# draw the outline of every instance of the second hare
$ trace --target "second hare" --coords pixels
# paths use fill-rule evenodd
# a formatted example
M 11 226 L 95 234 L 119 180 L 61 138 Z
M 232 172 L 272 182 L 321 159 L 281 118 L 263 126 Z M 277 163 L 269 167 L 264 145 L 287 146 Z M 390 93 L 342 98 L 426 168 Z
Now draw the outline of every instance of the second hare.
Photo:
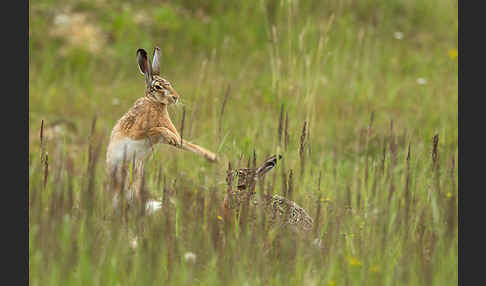
M 163 143 L 204 156 L 208 160 L 215 163 L 217 156 L 213 153 L 195 144 L 182 140 L 179 134 L 171 120 L 167 109 L 169 105 L 177 103 L 179 96 L 169 81 L 160 76 L 161 53 L 159 48 L 155 46 L 152 63 L 150 64 L 147 53 L 144 49 L 138 49 L 136 54 L 139 68 L 145 79 L 146 87 L 144 96 L 137 99 L 135 103 L 118 121 L 112 131 L 107 151 L 106 161 L 107 171 L 113 182 L 113 187 L 116 197 L 124 193 L 129 202 L 134 198 L 141 204 L 141 191 L 145 163 L 152 152 L 155 145 L 159 143 Z M 128 171 L 131 162 L 133 174 L 131 182 Z

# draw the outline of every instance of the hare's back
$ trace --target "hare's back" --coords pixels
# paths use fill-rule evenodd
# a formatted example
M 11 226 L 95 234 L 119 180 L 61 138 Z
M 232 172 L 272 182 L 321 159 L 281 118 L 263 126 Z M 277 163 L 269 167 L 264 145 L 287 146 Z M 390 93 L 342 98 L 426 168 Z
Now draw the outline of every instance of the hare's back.
M 149 101 L 145 98 L 139 98 L 131 108 L 122 116 L 113 129 L 107 152 L 107 164 L 111 169 L 123 163 L 124 157 L 126 161 L 134 160 L 144 160 L 149 155 L 151 148 L 150 139 L 139 130 L 147 130 L 147 122 L 151 127 L 158 123 L 156 119 L 158 114 L 156 110 L 154 111 Z M 148 120 L 147 116 L 151 116 Z

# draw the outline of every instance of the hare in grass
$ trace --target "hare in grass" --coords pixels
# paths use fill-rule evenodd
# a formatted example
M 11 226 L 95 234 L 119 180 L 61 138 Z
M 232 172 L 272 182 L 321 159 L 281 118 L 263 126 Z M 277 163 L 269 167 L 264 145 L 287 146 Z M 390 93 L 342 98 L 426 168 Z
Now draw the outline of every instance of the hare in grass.
M 169 105 L 177 103 L 179 96 L 169 81 L 160 76 L 161 53 L 159 48 L 155 46 L 151 65 L 145 49 L 138 49 L 136 54 L 139 68 L 145 79 L 146 87 L 144 96 L 137 99 L 133 106 L 119 119 L 112 131 L 106 157 L 106 164 L 108 173 L 112 180 L 114 192 L 117 197 L 124 194 L 130 203 L 134 197 L 140 206 L 142 201 L 142 187 L 144 175 L 144 165 L 156 144 L 163 143 L 201 155 L 211 162 L 215 162 L 218 158 L 215 154 L 195 144 L 186 141 L 182 139 L 171 120 L 167 109 Z M 129 167 L 132 163 L 132 180 L 130 181 Z M 148 202 L 148 206 L 153 207 L 154 202 Z
M 224 198 L 223 205 L 223 218 L 227 220 L 232 220 L 233 211 L 239 212 L 240 205 L 249 200 L 254 206 L 261 205 L 264 211 L 268 216 L 271 223 L 282 226 L 289 226 L 291 229 L 301 233 L 307 233 L 313 229 L 313 219 L 307 214 L 306 210 L 293 201 L 277 195 L 267 194 L 263 194 L 260 202 L 254 191 L 256 181 L 263 178 L 266 174 L 276 166 L 277 162 L 277 156 L 273 155 L 265 160 L 259 168 L 245 168 L 228 171 L 227 180 L 229 188 Z M 232 189 L 233 179 L 236 174 L 238 180 L 236 191 Z M 278 160 L 283 157 L 278 154 Z

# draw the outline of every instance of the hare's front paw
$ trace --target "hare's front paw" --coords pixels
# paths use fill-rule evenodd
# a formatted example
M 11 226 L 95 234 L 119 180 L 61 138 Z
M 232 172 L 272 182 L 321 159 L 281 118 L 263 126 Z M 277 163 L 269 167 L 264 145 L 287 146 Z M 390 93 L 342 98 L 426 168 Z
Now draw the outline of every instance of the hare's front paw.
M 217 162 L 218 160 L 217 156 L 215 155 L 217 154 L 208 154 L 206 157 L 206 159 L 210 161 L 211 162 Z
M 173 146 L 177 146 L 178 142 L 177 144 L 177 139 L 174 137 L 169 137 L 167 138 L 166 139 L 166 143 Z
M 162 132 L 163 138 L 165 143 L 175 147 L 178 147 L 180 144 L 180 138 L 171 132 L 164 130 L 163 134 Z

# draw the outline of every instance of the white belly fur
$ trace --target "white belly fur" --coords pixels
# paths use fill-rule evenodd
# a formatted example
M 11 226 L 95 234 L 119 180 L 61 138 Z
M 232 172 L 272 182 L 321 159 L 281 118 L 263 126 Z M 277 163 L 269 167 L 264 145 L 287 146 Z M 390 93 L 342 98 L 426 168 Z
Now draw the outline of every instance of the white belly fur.
M 125 160 L 129 162 L 129 161 L 133 160 L 133 156 L 135 156 L 135 160 L 137 161 L 145 159 L 151 152 L 151 148 L 148 140 L 145 139 L 141 140 L 134 140 L 127 138 L 112 142 L 111 142 L 108 148 L 107 157 L 107 164 L 110 168 L 110 169 L 122 163 L 124 158 L 124 154 L 126 151 Z

